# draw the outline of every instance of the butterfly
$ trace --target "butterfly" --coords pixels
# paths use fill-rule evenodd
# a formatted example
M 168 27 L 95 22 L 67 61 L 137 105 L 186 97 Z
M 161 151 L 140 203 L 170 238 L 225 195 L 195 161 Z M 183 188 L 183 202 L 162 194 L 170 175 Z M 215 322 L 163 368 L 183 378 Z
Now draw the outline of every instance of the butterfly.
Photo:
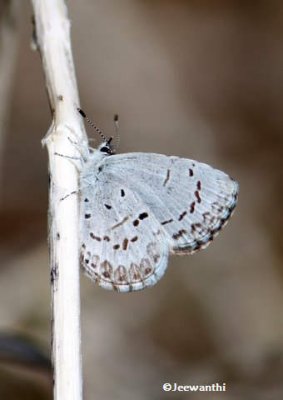
M 208 246 L 213 239 L 227 222 L 236 206 L 239 188 L 238 183 L 223 172 L 203 163 L 184 158 L 159 154 L 137 152 L 121 154 L 115 154 L 110 138 L 104 140 L 97 149 L 89 150 L 81 168 L 79 177 L 81 262 L 87 276 L 104 288 L 121 292 L 137 291 L 155 285 L 161 278 L 167 269 L 169 254 L 188 255 Z M 83 111 L 78 109 L 82 116 L 87 118 Z

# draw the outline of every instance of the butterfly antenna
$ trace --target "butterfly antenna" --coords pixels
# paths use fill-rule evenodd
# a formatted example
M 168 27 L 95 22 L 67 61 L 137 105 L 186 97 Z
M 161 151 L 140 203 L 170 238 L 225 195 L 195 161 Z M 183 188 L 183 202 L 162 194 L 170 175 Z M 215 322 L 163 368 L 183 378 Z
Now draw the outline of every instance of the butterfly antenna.
M 105 135 L 104 135 L 102 130 L 97 127 L 87 116 L 83 110 L 79 108 L 77 108 L 78 111 L 85 120 L 86 118 L 86 120 L 92 128 L 94 128 L 96 132 L 100 135 L 103 140 L 103 141 L 107 141 L 107 139 Z
M 120 143 L 119 126 L 119 118 L 118 114 L 115 114 L 114 117 L 114 122 L 116 138 L 116 149 L 118 149 Z

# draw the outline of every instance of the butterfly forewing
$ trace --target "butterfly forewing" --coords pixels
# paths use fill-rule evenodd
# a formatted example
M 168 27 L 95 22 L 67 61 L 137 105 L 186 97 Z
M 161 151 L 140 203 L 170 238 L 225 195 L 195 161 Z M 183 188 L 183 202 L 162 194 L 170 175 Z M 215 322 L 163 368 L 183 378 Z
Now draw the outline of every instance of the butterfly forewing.
M 105 163 L 110 165 L 106 170 L 113 179 L 123 180 L 119 172 L 124 164 L 123 171 L 127 182 L 143 201 L 152 211 L 166 235 L 168 247 L 172 253 L 191 253 L 207 245 L 219 231 L 228 219 L 236 205 L 238 192 L 238 184 L 226 174 L 206 164 L 187 159 L 156 154 L 136 153 L 130 153 L 126 155 L 120 155 L 107 159 Z M 136 172 L 137 168 L 139 171 L 137 180 Z

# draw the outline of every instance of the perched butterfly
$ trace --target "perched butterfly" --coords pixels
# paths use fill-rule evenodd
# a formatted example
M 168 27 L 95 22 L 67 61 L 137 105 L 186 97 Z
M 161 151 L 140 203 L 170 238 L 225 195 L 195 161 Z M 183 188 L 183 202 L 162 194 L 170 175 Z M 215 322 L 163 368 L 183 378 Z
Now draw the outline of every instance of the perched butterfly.
M 95 150 L 89 151 L 80 172 L 80 214 L 81 258 L 83 267 L 87 275 L 105 289 L 113 289 L 120 292 L 136 291 L 154 285 L 164 274 L 167 267 L 169 254 L 191 254 L 207 246 L 226 223 L 236 206 L 238 193 L 238 184 L 226 174 L 203 163 L 183 158 L 150 153 L 127 153 L 118 155 L 114 154 L 110 139 L 106 140 Z M 87 118 L 83 111 L 78 109 L 82 116 Z

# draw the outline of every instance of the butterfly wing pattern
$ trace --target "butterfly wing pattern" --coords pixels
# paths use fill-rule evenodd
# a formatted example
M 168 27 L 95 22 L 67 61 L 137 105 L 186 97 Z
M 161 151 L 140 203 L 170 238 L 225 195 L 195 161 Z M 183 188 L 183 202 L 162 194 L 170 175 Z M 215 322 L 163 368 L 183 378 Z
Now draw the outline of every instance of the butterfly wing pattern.
M 81 207 L 81 256 L 83 268 L 88 276 L 104 288 L 121 292 L 136 291 L 155 284 L 164 274 L 167 267 L 169 254 L 191 254 L 207 246 L 227 222 L 237 204 L 238 184 L 226 174 L 203 163 L 178 157 L 147 153 L 128 153 L 117 155 L 104 154 L 101 150 L 106 148 L 102 145 L 85 161 L 80 177 Z

